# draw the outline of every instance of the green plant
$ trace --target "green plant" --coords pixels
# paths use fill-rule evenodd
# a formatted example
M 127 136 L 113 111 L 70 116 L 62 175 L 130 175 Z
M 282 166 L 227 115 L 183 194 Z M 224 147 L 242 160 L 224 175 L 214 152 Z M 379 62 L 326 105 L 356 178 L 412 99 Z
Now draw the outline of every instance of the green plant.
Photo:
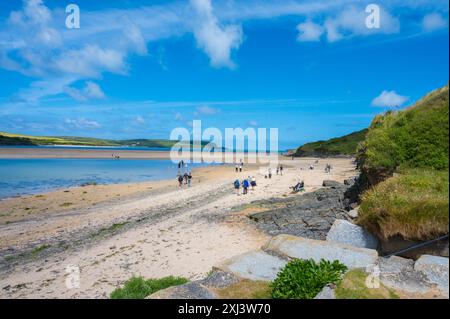
M 336 260 L 332 262 L 321 259 L 319 263 L 317 263 L 311 259 L 307 260 L 293 259 L 278 273 L 277 277 L 272 284 L 272 297 L 276 299 L 312 299 L 328 284 L 337 284 L 341 279 L 343 274 L 347 271 L 347 267 L 338 261 Z
M 110 295 L 110 299 L 143 299 L 148 296 L 160 290 L 173 286 L 184 284 L 188 282 L 186 278 L 169 276 L 158 279 L 145 279 L 141 277 L 133 277 L 124 283 L 124 287 L 115 289 Z

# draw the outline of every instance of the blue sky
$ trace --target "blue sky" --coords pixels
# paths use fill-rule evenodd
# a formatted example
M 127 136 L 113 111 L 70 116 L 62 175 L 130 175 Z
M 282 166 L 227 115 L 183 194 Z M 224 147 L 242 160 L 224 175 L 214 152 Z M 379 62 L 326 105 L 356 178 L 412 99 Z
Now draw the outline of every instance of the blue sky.
M 48 0 L 0 1 L 0 131 L 42 135 L 68 135 L 110 138 L 167 138 L 175 127 L 190 127 L 193 119 L 201 119 L 203 127 L 252 127 L 279 128 L 279 149 L 294 147 L 305 142 L 339 136 L 368 126 L 373 116 L 388 109 L 406 107 L 428 92 L 448 83 L 449 54 L 448 31 L 448 1 L 322 1 L 193 0 L 189 1 L 100 1 L 74 0 L 81 10 L 80 29 L 66 29 L 65 1 Z M 377 4 L 381 9 L 380 29 L 367 29 L 365 7 L 371 3 Z

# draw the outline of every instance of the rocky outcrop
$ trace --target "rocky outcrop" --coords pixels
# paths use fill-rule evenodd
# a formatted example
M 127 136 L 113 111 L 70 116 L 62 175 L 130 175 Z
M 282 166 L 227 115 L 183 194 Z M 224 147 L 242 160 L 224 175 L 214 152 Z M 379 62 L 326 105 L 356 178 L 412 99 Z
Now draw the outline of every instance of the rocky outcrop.
M 336 220 L 327 235 L 326 240 L 339 243 L 346 244 L 356 247 L 366 248 L 373 249 L 377 249 L 378 245 L 378 239 L 359 226 L 349 222 L 345 220 Z
M 338 260 L 350 269 L 358 268 L 365 269 L 375 264 L 378 258 L 378 254 L 376 250 L 356 247 L 344 244 L 327 241 L 314 240 L 288 235 L 280 235 L 271 239 L 267 245 L 263 247 L 264 250 L 272 252 L 278 255 L 290 258 L 307 259 L 312 259 L 318 263 L 322 259 L 330 261 Z
M 281 199 L 275 199 L 253 202 L 252 204 L 259 205 L 259 204 L 275 208 L 262 212 L 249 215 L 250 219 L 256 222 L 257 227 L 268 234 L 274 236 L 281 234 L 289 234 L 313 239 L 324 240 L 329 230 L 336 219 L 350 219 L 347 213 L 346 206 L 346 202 L 344 194 L 349 187 L 339 183 L 339 186 L 324 188 L 312 192 Z

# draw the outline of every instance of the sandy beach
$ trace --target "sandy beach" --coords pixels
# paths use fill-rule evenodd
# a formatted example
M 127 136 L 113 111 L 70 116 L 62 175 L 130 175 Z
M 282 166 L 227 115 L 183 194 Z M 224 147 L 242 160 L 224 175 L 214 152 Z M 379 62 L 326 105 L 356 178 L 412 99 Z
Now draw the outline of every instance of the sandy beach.
M 192 187 L 179 189 L 175 180 L 129 184 L 107 185 L 93 185 L 59 190 L 48 193 L 0 200 L 0 298 L 107 298 L 112 291 L 133 275 L 155 278 L 170 275 L 183 276 L 189 279 L 200 279 L 216 264 L 228 258 L 259 247 L 269 239 L 267 235 L 259 231 L 246 216 L 258 209 L 248 204 L 255 200 L 291 196 L 289 187 L 294 185 L 301 179 L 305 181 L 306 192 L 320 188 L 324 179 L 340 181 L 357 174 L 352 159 L 320 159 L 314 170 L 307 169 L 316 159 L 311 158 L 291 159 L 284 158 L 279 161 L 285 168 L 283 176 L 273 174 L 272 180 L 264 178 L 265 170 L 256 165 L 245 165 L 243 173 L 235 173 L 234 167 L 226 165 L 213 166 L 195 169 Z M 232 184 L 235 179 L 255 175 L 258 186 L 246 195 L 236 195 Z M 72 265 L 80 268 L 80 287 L 72 289 L 66 287 L 66 267 Z M 108 154 L 95 150 L 88 156 L 111 156 L 111 150 Z M 128 150 L 125 156 L 145 156 L 137 152 Z M 331 173 L 324 173 L 326 162 L 333 166 Z M 0 151 L 0 157 L 7 157 L 7 148 Z M 47 150 L 40 150 L 39 156 L 44 156 Z M 65 155 L 73 150 L 64 150 Z

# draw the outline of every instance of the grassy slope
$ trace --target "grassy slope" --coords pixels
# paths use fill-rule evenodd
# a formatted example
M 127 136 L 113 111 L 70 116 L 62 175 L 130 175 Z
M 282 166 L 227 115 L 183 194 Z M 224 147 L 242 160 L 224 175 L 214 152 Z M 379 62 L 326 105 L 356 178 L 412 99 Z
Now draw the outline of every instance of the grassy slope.
M 113 140 L 84 137 L 58 136 L 33 136 L 18 134 L 13 134 L 4 132 L 0 132 L 0 145 L 55 145 L 100 146 L 132 146 L 170 148 L 177 142 L 175 141 L 156 139 L 143 139 L 121 140 Z M 207 144 L 207 142 L 201 141 L 203 146 Z
M 389 113 L 376 117 L 371 124 L 365 142 L 361 144 L 359 151 L 358 158 L 363 175 L 371 182 L 372 186 L 363 196 L 359 213 L 358 223 L 374 232 L 379 236 L 386 239 L 395 235 L 400 235 L 406 239 L 419 240 L 424 240 L 448 233 L 449 218 L 448 179 L 449 108 L 448 85 L 429 94 L 413 106 L 402 111 Z M 394 172 L 394 177 L 388 177 Z
M 356 154 L 358 144 L 364 140 L 368 129 L 364 129 L 341 137 L 331 139 L 324 141 L 319 141 L 305 144 L 301 146 L 295 151 L 294 156 L 329 156 L 344 155 L 348 156 Z
M 375 117 L 369 129 L 366 140 L 359 149 L 359 159 L 365 168 L 395 170 L 398 166 L 411 167 L 424 167 L 441 170 L 448 169 L 449 139 L 449 94 L 448 85 L 431 93 L 411 107 L 399 112 L 391 112 Z

